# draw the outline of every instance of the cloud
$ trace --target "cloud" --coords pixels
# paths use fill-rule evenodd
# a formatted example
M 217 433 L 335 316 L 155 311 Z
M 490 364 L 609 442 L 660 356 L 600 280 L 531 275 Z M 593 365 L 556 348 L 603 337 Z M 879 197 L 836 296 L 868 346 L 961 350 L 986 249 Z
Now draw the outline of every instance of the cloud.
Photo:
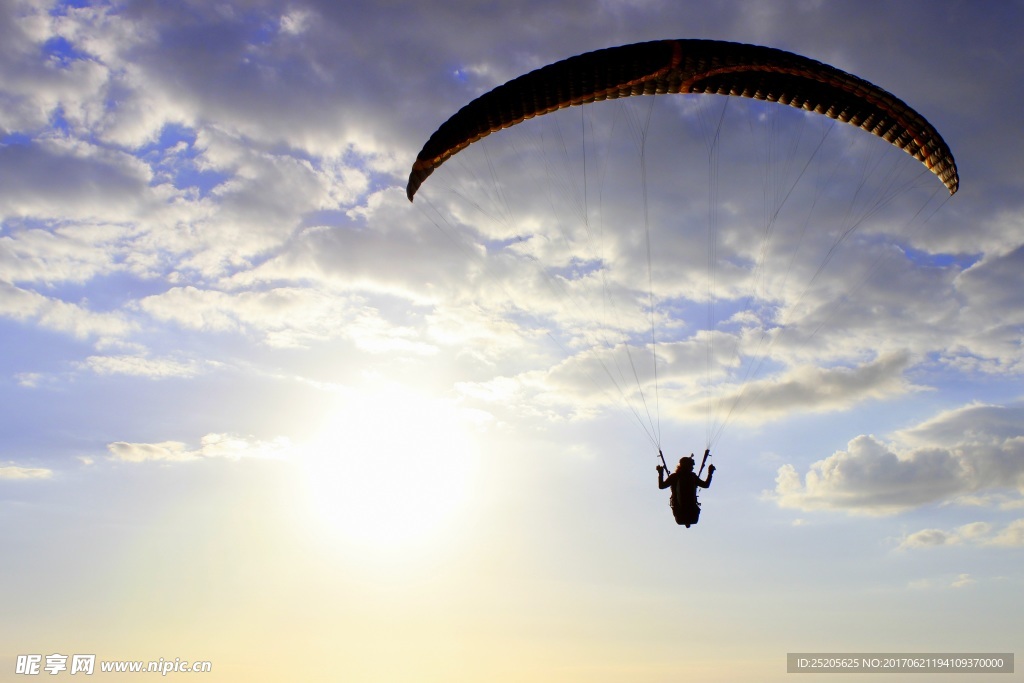
M 896 434 L 893 443 L 887 444 L 872 436 L 862 435 L 850 441 L 846 449 L 812 464 L 802 479 L 794 465 L 785 465 L 779 469 L 772 498 L 782 507 L 804 510 L 834 509 L 871 514 L 886 514 L 936 503 L 955 503 L 960 497 L 988 493 L 1013 492 L 1024 495 L 1024 404 L 1005 406 L 973 404 L 962 408 L 945 412 L 919 425 Z M 914 542 L 936 542 L 939 536 L 927 533 Z
M 32 372 L 18 373 L 15 377 L 20 387 L 33 389 L 44 387 L 54 388 L 75 378 L 77 373 L 87 372 L 100 376 L 125 376 L 150 379 L 154 380 L 172 378 L 190 378 L 217 367 L 217 361 L 180 360 L 166 357 L 151 357 L 147 351 L 141 350 L 135 354 L 103 355 L 91 355 L 80 361 L 69 362 L 74 372 L 52 372 L 48 373 Z M 103 339 L 97 346 L 122 346 L 131 348 L 133 345 Z
M 902 548 L 917 548 L 932 547 L 955 544 L 958 540 L 956 536 L 949 534 L 938 529 L 925 529 L 909 535 L 903 541 L 900 546 Z
M 960 573 L 949 586 L 952 588 L 962 588 L 976 583 L 976 580 L 966 573 Z
M 620 343 L 608 348 L 600 345 L 574 353 L 546 371 L 528 370 L 514 376 L 501 376 L 489 381 L 459 384 L 465 394 L 494 401 L 541 402 L 549 406 L 560 406 L 578 416 L 598 414 L 601 409 L 627 407 L 641 414 L 645 413 L 644 403 L 659 395 L 662 416 L 688 422 L 707 420 L 709 409 L 718 421 L 758 424 L 803 413 L 846 410 L 866 400 L 881 400 L 916 389 L 900 375 L 909 362 L 907 354 L 894 354 L 854 367 L 817 368 L 804 366 L 778 371 L 769 377 L 739 385 L 723 380 L 726 363 L 739 364 L 739 358 L 728 358 L 737 341 L 721 334 L 715 350 L 725 358 L 714 366 L 714 387 L 709 396 L 705 386 L 708 348 L 702 334 L 686 341 L 661 343 L 657 347 L 659 365 L 655 376 L 650 346 L 635 347 Z
M 232 276 L 225 284 L 236 289 L 284 282 L 329 288 L 335 291 L 371 291 L 400 297 L 419 304 L 457 303 L 466 304 L 471 291 L 486 303 L 495 299 L 490 290 L 501 289 L 505 283 L 499 278 L 482 271 L 493 265 L 484 262 L 481 246 L 473 241 L 472 233 L 439 228 L 425 210 L 411 209 L 403 193 L 396 188 L 368 195 L 360 207 L 351 211 L 314 213 L 303 220 L 306 224 L 271 257 L 249 270 Z M 509 299 L 510 288 L 502 292 L 503 301 Z
M 659 296 L 700 299 L 706 248 L 676 236 L 680 217 L 704 218 L 676 195 L 704 170 L 680 169 L 677 154 L 668 155 L 675 172 L 653 167 L 650 182 L 673 178 L 671 202 L 652 197 L 652 230 L 665 259 L 649 273 L 636 231 L 610 229 L 586 243 L 615 267 L 598 276 L 563 280 L 567 304 L 541 269 L 564 268 L 571 254 L 552 228 L 550 198 L 561 190 L 533 172 L 505 178 L 502 185 L 527 189 L 527 200 L 516 204 L 517 222 L 480 227 L 479 215 L 436 198 L 459 228 L 446 235 L 409 208 L 383 172 L 403 176 L 416 149 L 429 132 L 423 122 L 458 106 L 482 89 L 570 52 L 596 47 L 582 27 L 602 25 L 607 8 L 593 14 L 571 7 L 543 10 L 556 23 L 574 27 L 573 39 L 542 39 L 562 32 L 552 24 L 510 56 L 482 34 L 453 46 L 433 44 L 423 27 L 448 25 L 460 8 L 406 8 L 418 29 L 391 25 L 383 35 L 404 49 L 388 60 L 366 58 L 382 52 L 378 37 L 352 27 L 381 21 L 367 6 L 308 2 L 286 7 L 254 6 L 225 11 L 146 5 L 123 11 L 107 5 L 14 13 L 8 30 L 9 73 L 35 63 L 35 108 L 64 114 L 66 130 L 61 136 L 35 136 L 31 144 L 0 147 L 0 177 L 11 176 L 0 191 L 0 208 L 34 219 L 121 226 L 121 234 L 98 240 L 93 233 L 14 234 L 7 254 L 17 278 L 88 281 L 118 268 L 200 287 L 213 278 L 226 290 L 283 282 L 344 291 L 381 291 L 436 306 L 439 319 L 470 298 L 493 319 L 499 301 L 518 300 L 570 336 L 592 325 L 642 333 L 647 319 L 635 301 L 651 274 Z M 951 363 L 996 356 L 1004 370 L 1011 356 L 1012 328 L 964 334 L 964 326 L 942 317 L 958 303 L 949 295 L 956 269 L 903 268 L 868 282 L 844 311 L 842 324 L 822 329 L 813 345 L 807 342 L 821 320 L 812 316 L 775 346 L 772 357 L 791 371 L 754 388 L 773 400 L 750 414 L 768 417 L 777 404 L 834 410 L 844 380 L 868 381 L 866 365 L 853 378 L 835 370 L 817 378 L 809 368 L 861 364 L 870 352 L 886 358 L 913 344 L 914 359 L 941 348 Z M 757 238 L 749 207 L 730 206 L 721 231 L 720 295 L 727 298 L 751 292 L 753 275 L 746 265 L 760 253 L 779 264 L 793 244 L 779 234 L 769 244 Z M 796 304 L 799 291 L 786 271 L 781 278 L 765 278 L 763 296 L 783 310 Z M 635 224 L 638 213 L 611 208 L 628 190 L 608 187 L 608 227 Z M 964 281 L 963 295 L 981 302 L 993 286 L 983 267 Z M 307 328 L 273 333 L 277 346 L 299 345 L 321 333 Z M 488 238 L 516 236 L 525 229 L 524 242 L 478 257 Z M 752 31 L 742 13 L 723 8 L 716 20 Z M 613 324 L 593 313 L 611 299 L 623 303 Z M 417 352 L 407 327 L 396 325 L 397 348 Z M 1014 292 L 1014 269 L 1007 263 L 998 282 L 1002 292 Z M 859 244 L 846 258 L 869 264 L 877 255 Z M 911 305 L 920 290 L 936 294 L 928 311 Z M 216 174 L 216 187 L 199 189 L 194 172 Z M 45 47 L 58 38 L 69 46 L 70 57 Z M 866 391 L 868 395 L 907 390 L 896 383 Z M 829 313 L 813 291 L 802 304 Z M 52 53 L 49 67 L 36 65 L 40 51 Z M 412 52 L 416 70 L 396 68 Z M 177 130 L 183 138 L 171 146 L 161 139 Z M 450 80 L 454 64 L 471 81 Z M 488 11 L 498 27 L 507 11 Z M 368 346 L 386 348 L 380 332 Z
M 1024 546 L 1024 519 L 1017 519 L 998 530 L 989 522 L 976 522 L 960 526 L 950 532 L 937 529 L 925 529 L 909 534 L 903 539 L 898 547 L 902 549 L 922 549 L 946 546 L 967 545 L 979 547 L 1019 548 Z
M 886 355 L 855 367 L 822 368 L 810 366 L 796 367 L 768 378 L 751 382 L 744 386 L 736 388 L 715 399 L 722 405 L 742 406 L 740 420 L 759 423 L 797 412 L 827 412 L 847 409 L 865 400 L 890 398 L 916 389 L 901 373 L 910 365 L 911 357 L 903 351 Z
M 313 343 L 333 339 L 350 339 L 361 350 L 374 354 L 398 352 L 423 356 L 435 354 L 435 347 L 422 339 L 422 333 L 416 328 L 402 325 L 372 306 L 365 297 L 343 295 L 311 288 L 281 287 L 260 291 L 227 292 L 188 287 L 174 289 L 142 299 L 138 304 L 138 308 L 158 320 L 209 333 L 257 333 L 268 346 L 280 348 L 303 348 Z M 409 311 L 404 311 L 397 316 L 411 315 Z
M 1020 351 L 1021 328 L 1024 324 L 1024 275 L 1024 246 L 1019 246 L 1019 237 L 1016 247 L 1005 251 L 988 254 L 958 275 L 956 282 L 957 292 L 962 303 L 958 324 L 962 329 L 950 351 L 956 362 L 966 363 L 975 360 L 974 368 L 986 372 L 1020 371 L 1022 363 Z
M 908 583 L 909 588 L 915 590 L 928 590 L 926 591 L 957 589 L 964 588 L 975 584 L 979 581 L 967 573 L 961 573 L 951 577 L 947 576 L 940 578 L 926 578 L 913 580 Z
M 901 441 L 914 445 L 919 445 L 962 442 L 976 444 L 996 445 L 1013 442 L 1024 434 L 1024 403 L 999 405 L 975 402 L 968 405 L 942 412 L 918 425 L 897 432 L 896 437 Z
M 173 377 L 190 377 L 199 373 L 199 364 L 195 362 L 183 362 L 165 358 L 157 359 L 140 356 L 119 355 L 121 356 L 91 356 L 78 365 L 100 375 L 126 375 L 159 379 Z
M 47 43 L 56 36 L 54 22 L 48 8 L 41 3 L 21 2 L 7 2 L 0 7 L 0 73 L 5 93 L 5 106 L 0 109 L 0 130 L 37 130 L 46 126 L 53 111 L 63 107 L 72 115 L 87 108 L 97 90 L 107 78 L 107 69 L 101 64 L 92 60 L 63 60 L 49 51 Z
M 902 459 L 873 437 L 861 435 L 848 443 L 847 451 L 840 451 L 812 465 L 802 480 L 795 467 L 787 463 L 778 470 L 774 495 L 777 503 L 782 507 L 802 510 L 837 509 L 866 513 L 887 514 L 947 498 L 961 490 L 959 462 L 943 453 L 924 452 Z
M 43 373 L 25 372 L 15 374 L 15 379 L 19 386 L 27 388 L 38 388 L 44 380 L 50 379 Z
M 188 450 L 186 443 L 169 441 L 157 443 L 138 443 L 116 442 L 108 444 L 107 448 L 115 460 L 130 462 L 159 461 L 185 461 L 198 459 L 200 454 Z
M 473 4 L 407 5 L 399 22 L 370 3 L 0 6 L 0 316 L 94 342 L 100 350 L 77 365 L 101 375 L 190 378 L 207 368 L 203 361 L 145 351 L 155 327 L 168 350 L 190 345 L 184 336 L 246 336 L 272 349 L 306 349 L 342 340 L 354 367 L 366 360 L 438 358 L 450 351 L 462 394 L 478 400 L 513 402 L 561 420 L 650 396 L 656 366 L 666 417 L 685 422 L 704 418 L 709 396 L 732 418 L 752 425 L 800 413 L 844 410 L 926 388 L 922 369 L 1019 374 L 1024 257 L 1018 196 L 994 203 L 959 194 L 925 230 L 903 234 L 906 244 L 878 237 L 893 226 L 881 218 L 838 244 L 833 230 L 850 226 L 823 211 L 795 217 L 808 231 L 781 230 L 783 219 L 767 227 L 762 217 L 768 193 L 750 190 L 746 164 L 751 158 L 723 152 L 723 184 L 735 182 L 739 192 L 721 204 L 714 275 L 718 311 L 713 370 L 708 374 L 708 208 L 705 160 L 690 162 L 684 150 L 700 148 L 691 97 L 654 109 L 642 189 L 636 153 L 605 184 L 558 170 L 574 152 L 551 142 L 571 127 L 537 120 L 491 137 L 474 170 L 471 148 L 431 177 L 428 189 L 411 208 L 401 191 L 411 160 L 437 124 L 469 100 L 497 83 L 575 52 L 631 41 L 654 25 L 657 7 L 539 3 L 471 10 L 480 30 L 438 43 Z M 992 481 L 1017 482 L 1012 439 L 966 443 L 952 416 L 943 419 L 948 434 L 917 444 L 909 430 L 890 444 L 867 437 L 823 462 L 806 482 L 795 470 L 780 476 L 790 505 L 885 510 L 906 504 L 982 498 L 994 491 Z M 737 38 L 786 40 L 777 26 L 815 26 L 826 8 L 789 13 L 763 7 L 756 15 L 727 5 L 704 17 Z M 920 95 L 927 74 L 890 70 L 892 55 L 845 53 L 834 39 L 803 31 L 799 47 L 842 68 L 868 67 Z M 636 142 L 625 129 L 639 121 L 620 101 L 586 109 L 613 113 L 586 120 L 596 134 L 586 144 L 595 169 L 605 163 L 590 143 L 605 138 L 607 161 Z M 512 50 L 494 38 L 520 13 L 544 17 Z M 158 443 L 163 458 L 185 457 L 196 449 Z M 720 143 L 749 147 L 749 125 Z M 31 370 L 14 374 L 26 387 L 48 376 Z M 634 378 L 623 340 L 648 362 L 638 364 Z M 964 92 L 974 76 L 963 73 L 952 90 Z M 648 346 L 652 316 L 657 322 L 658 348 Z M 865 35 L 859 22 L 842 22 L 855 37 Z M 491 170 L 511 170 L 488 188 Z M 798 189 L 786 208 L 806 205 Z M 745 359 L 764 360 L 750 376 Z M 984 176 L 973 180 L 975 188 L 990 188 Z
M 0 466 L 0 480 L 14 480 L 47 479 L 53 476 L 53 471 L 47 468 L 31 468 L 12 465 L 6 466 Z
M 139 203 L 149 195 L 150 168 L 144 162 L 125 152 L 106 149 L 87 143 L 63 139 L 51 139 L 36 143 L 0 146 L 0 219 L 29 216 L 39 219 L 78 220 L 107 220 L 113 222 L 138 217 Z
M 992 525 L 984 522 L 977 522 L 961 526 L 954 530 L 949 532 L 938 529 L 926 529 L 907 535 L 898 547 L 907 549 L 936 547 L 948 545 L 956 545 L 981 541 L 989 535 L 992 529 Z
M 202 437 L 198 448 L 191 449 L 184 443 L 176 441 L 149 443 L 113 442 L 107 446 L 112 458 L 118 461 L 139 463 L 148 461 L 169 462 L 185 462 L 211 458 L 225 458 L 235 460 L 246 458 L 281 458 L 291 446 L 286 438 L 280 437 L 272 441 L 262 441 L 254 438 L 228 434 L 212 433 Z
M 990 545 L 1004 547 L 1013 547 L 1017 548 L 1024 547 L 1024 519 L 1019 519 L 1009 524 L 997 534 L 986 542 Z
M 110 339 L 122 338 L 135 329 L 135 324 L 120 313 L 106 313 L 94 312 L 80 306 L 49 297 L 0 281 L 0 314 L 17 320 L 30 321 L 42 328 L 62 332 L 81 339 L 91 338 Z

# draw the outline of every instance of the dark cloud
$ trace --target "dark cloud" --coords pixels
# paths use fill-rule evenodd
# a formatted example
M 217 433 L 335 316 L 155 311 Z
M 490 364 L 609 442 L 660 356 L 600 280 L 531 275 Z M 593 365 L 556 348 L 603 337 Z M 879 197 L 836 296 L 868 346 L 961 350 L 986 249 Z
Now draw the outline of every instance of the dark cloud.
M 803 366 L 764 380 L 753 381 L 733 395 L 721 397 L 721 401 L 729 405 L 735 403 L 743 405 L 746 418 L 756 422 L 800 411 L 821 412 L 846 409 L 869 398 L 882 399 L 910 391 L 914 388 L 903 377 L 902 372 L 912 359 L 905 353 L 894 353 L 854 367 L 821 368 Z
M 1024 246 L 1020 246 L 1008 253 L 995 255 L 976 264 L 962 273 L 957 280 L 957 289 L 965 295 L 969 306 L 975 307 L 982 306 L 990 310 L 1001 310 L 1012 316 L 1009 320 L 1002 316 L 1001 323 L 1024 324 L 1024 292 L 1021 288 L 1021 274 L 1024 270 Z M 975 317 L 973 311 L 968 315 L 968 319 Z M 978 317 L 983 318 L 985 311 L 981 311 Z
M 129 155 L 73 144 L 55 142 L 0 146 L 0 220 L 18 217 L 67 220 L 120 219 L 137 216 L 136 208 L 146 195 L 149 179 L 148 168 Z

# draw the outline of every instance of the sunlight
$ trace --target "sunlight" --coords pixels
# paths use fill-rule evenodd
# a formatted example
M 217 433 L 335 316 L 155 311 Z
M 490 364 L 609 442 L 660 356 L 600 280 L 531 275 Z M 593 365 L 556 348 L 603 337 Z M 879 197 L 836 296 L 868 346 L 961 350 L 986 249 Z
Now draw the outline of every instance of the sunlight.
M 348 396 L 340 400 L 308 447 L 304 457 L 307 495 L 321 531 L 369 546 L 400 548 L 434 539 L 445 532 L 469 498 L 474 462 L 466 417 L 449 401 L 425 396 L 398 385 Z

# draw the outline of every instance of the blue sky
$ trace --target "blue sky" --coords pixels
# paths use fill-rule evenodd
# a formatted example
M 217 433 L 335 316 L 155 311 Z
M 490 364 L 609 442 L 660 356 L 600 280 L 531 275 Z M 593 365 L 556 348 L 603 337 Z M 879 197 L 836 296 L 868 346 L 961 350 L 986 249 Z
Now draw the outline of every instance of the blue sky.
M 485 7 L 473 2 L 191 2 L 57 3 L 2 0 L 0 13 L 0 387 L 0 522 L 4 536 L 0 679 L 12 679 L 18 654 L 93 653 L 100 659 L 211 660 L 216 681 L 783 680 L 786 652 L 1012 652 L 1020 641 L 1024 520 L 1024 281 L 1024 202 L 1020 126 L 1024 8 L 1017 2 L 526 2 Z M 837 66 L 894 92 L 934 123 L 957 157 L 962 189 L 952 198 L 909 157 L 855 129 L 839 130 L 790 110 L 730 103 L 713 204 L 708 198 L 708 128 L 722 113 L 714 98 L 656 98 L 574 109 L 505 130 L 460 153 L 428 179 L 411 205 L 404 188 L 413 159 L 433 130 L 472 98 L 524 72 L 586 50 L 661 38 L 710 38 L 775 46 Z M 828 135 L 813 172 L 838 180 L 796 190 L 771 240 L 760 240 L 767 182 L 786 182 L 786 168 L 758 176 L 759 150 L 746 142 L 779 116 L 766 144 L 785 145 Z M 656 446 L 670 459 L 705 448 L 710 436 L 718 470 L 697 528 L 678 529 L 655 482 Z M 918 185 L 862 224 L 816 277 L 857 182 L 885 177 L 833 160 L 876 161 Z M 646 225 L 635 129 L 648 115 Z M 708 276 L 707 224 L 717 226 L 714 278 Z M 642 399 L 654 406 L 651 424 L 632 415 Z M 657 383 L 651 358 L 651 300 L 656 333 Z M 765 361 L 749 376 L 742 361 L 762 354 Z

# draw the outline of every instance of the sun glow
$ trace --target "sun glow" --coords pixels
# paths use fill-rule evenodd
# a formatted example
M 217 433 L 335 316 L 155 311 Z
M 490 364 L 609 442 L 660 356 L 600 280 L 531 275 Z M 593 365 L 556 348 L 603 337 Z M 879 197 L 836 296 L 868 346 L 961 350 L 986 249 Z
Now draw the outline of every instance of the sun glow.
M 451 402 L 418 394 L 402 387 L 394 386 L 344 397 L 331 412 L 304 455 L 308 499 L 320 530 L 366 546 L 403 547 L 436 539 L 448 529 L 469 498 L 475 464 L 468 420 Z

